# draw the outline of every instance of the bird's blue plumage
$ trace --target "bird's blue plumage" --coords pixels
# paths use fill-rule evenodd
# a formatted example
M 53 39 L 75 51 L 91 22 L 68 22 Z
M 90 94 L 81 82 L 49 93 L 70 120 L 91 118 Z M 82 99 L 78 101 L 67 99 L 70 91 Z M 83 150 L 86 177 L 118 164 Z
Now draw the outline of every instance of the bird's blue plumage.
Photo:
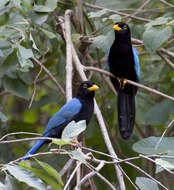
M 44 134 L 48 133 L 50 130 L 58 126 L 71 120 L 72 120 L 72 119 L 75 115 L 79 113 L 82 106 L 79 100 L 80 99 L 74 98 L 72 99 L 63 106 L 59 111 L 55 113 L 51 119 L 49 121 L 45 129 Z
M 107 55 L 107 66 L 109 73 L 110 71 L 109 62 L 109 58 L 110 48 L 108 48 Z
M 136 50 L 137 49 L 132 46 L 132 49 L 134 57 L 134 61 L 135 65 L 134 66 L 135 68 L 138 81 L 139 83 L 140 79 L 140 70 L 139 57 L 139 52 Z

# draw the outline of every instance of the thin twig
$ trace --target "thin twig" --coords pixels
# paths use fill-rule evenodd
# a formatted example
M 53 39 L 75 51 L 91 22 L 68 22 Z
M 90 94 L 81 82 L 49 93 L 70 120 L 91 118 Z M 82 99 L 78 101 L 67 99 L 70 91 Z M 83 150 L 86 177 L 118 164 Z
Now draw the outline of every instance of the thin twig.
M 157 52 L 162 59 L 173 69 L 174 69 L 174 64 L 165 56 L 159 51 L 157 51 Z
M 173 124 L 174 122 L 174 118 L 168 125 L 160 138 L 155 147 L 156 151 L 157 150 L 159 146 L 167 131 Z
M 100 163 L 95 169 L 95 170 L 89 173 L 83 177 L 80 181 L 75 187 L 74 189 L 77 190 L 79 190 L 82 184 L 83 184 L 90 178 L 96 174 L 98 170 L 99 171 L 104 165 L 104 162 L 100 162 Z
M 140 17 L 133 16 L 126 13 L 121 12 L 116 10 L 107 9 L 107 8 L 95 5 L 93 5 L 85 2 L 83 3 L 84 5 L 85 6 L 95 9 L 101 10 L 105 9 L 107 11 L 111 13 L 117 14 L 123 16 L 129 17 L 139 21 L 148 22 L 152 20 Z
M 153 177 L 149 174 L 139 167 L 129 162 L 124 162 L 127 164 L 131 166 L 139 171 L 148 177 L 162 187 L 167 190 L 170 190 L 166 187 L 160 182 Z
M 151 0 L 147 0 L 137 9 L 136 10 L 132 15 L 131 13 L 131 16 L 135 16 L 136 15 L 148 4 Z M 129 18 L 127 22 L 128 23 L 133 19 L 131 18 Z
M 34 100 L 34 99 L 36 92 L 36 83 L 41 73 L 43 68 L 41 67 L 39 72 L 34 80 L 34 88 L 31 100 L 28 107 L 30 108 L 28 109 L 30 109 Z
M 123 169 L 120 167 L 120 168 L 122 172 L 128 180 L 136 190 L 140 190 L 139 189 L 133 182 Z
M 14 133 L 9 133 L 5 135 L 1 138 L 0 137 L 0 142 L 6 138 L 6 137 L 16 135 L 22 135 L 20 134 L 24 135 L 22 134 L 32 135 L 41 136 L 41 134 L 28 132 L 12 132 Z
M 64 97 L 65 97 L 65 93 L 63 88 L 62 87 L 57 81 L 55 78 L 47 68 L 43 65 L 42 64 L 39 60 L 34 57 L 31 57 L 33 58 L 29 58 L 41 67 L 43 68 L 43 69 L 47 74 L 50 78 L 56 85 L 60 91 L 60 92 L 63 96 Z
M 174 8 L 174 5 L 169 3 L 164 0 L 160 0 L 160 2 L 172 8 Z
M 68 180 L 66 184 L 63 189 L 64 190 L 66 190 L 67 189 L 69 185 L 77 170 L 80 166 L 81 164 L 81 162 L 79 162 L 73 171 Z
M 157 165 L 155 161 L 147 156 L 140 154 L 140 157 L 144 158 L 152 162 Z M 167 168 L 161 165 L 159 166 L 161 167 L 165 170 L 171 174 L 174 174 L 174 173 Z
M 62 177 L 69 169 L 72 165 L 74 161 L 73 159 L 69 159 L 65 164 L 64 166 L 59 173 L 60 176 Z

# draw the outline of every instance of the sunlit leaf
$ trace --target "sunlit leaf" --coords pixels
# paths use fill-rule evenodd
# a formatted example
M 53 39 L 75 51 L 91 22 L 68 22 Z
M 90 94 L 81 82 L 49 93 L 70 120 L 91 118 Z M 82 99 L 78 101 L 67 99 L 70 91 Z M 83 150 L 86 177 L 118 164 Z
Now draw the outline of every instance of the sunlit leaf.
M 71 158 L 79 161 L 85 164 L 86 162 L 86 155 L 82 152 L 74 150 L 75 151 L 71 151 L 70 154 Z
M 76 123 L 75 121 L 70 122 L 65 128 L 62 133 L 62 137 L 61 138 L 65 141 L 70 141 L 77 138 L 78 135 L 83 132 L 86 128 L 86 122 L 87 121 L 83 120 Z
M 174 169 L 174 164 L 171 163 L 165 160 L 161 159 L 155 159 L 156 164 L 157 164 L 165 168 L 167 168 Z
M 148 178 L 144 177 L 138 177 L 136 178 L 136 182 L 137 186 L 141 189 L 139 190 L 151 190 L 149 189 L 154 190 L 159 190 L 158 184 L 154 181 Z
M 6 167 L 7 169 L 10 173 L 12 175 L 17 179 L 20 181 L 25 183 L 32 187 L 33 187 L 39 190 L 44 190 L 46 189 L 43 183 L 39 178 L 35 177 L 33 173 L 29 171 L 18 166 L 7 165 Z
M 21 183 L 15 178 L 9 175 L 6 175 L 5 181 L 5 185 L 8 190 L 23 190 Z

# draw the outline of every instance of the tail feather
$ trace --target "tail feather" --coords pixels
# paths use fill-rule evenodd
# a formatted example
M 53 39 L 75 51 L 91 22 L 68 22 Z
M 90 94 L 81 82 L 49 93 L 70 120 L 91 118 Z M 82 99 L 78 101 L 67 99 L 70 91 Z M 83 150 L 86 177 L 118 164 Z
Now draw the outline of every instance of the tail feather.
M 119 91 L 118 94 L 118 105 L 117 103 L 118 109 L 118 119 L 120 132 L 122 137 L 126 140 L 130 138 L 132 134 L 135 120 L 135 95 L 133 94 L 128 94 L 122 91 Z
M 46 140 L 39 140 L 25 155 L 24 157 L 26 157 L 33 154 L 37 151 L 38 151 L 41 146 L 48 141 Z M 24 160 L 28 160 L 29 158 L 30 157 L 26 158 L 25 158 L 21 160 L 18 164 L 18 165 Z M 44 135 L 44 137 L 48 137 L 50 135 L 48 133 Z
M 25 156 L 26 156 L 34 154 L 45 142 L 45 140 L 40 140 L 26 153 Z M 27 160 L 30 158 L 25 158 L 22 160 Z

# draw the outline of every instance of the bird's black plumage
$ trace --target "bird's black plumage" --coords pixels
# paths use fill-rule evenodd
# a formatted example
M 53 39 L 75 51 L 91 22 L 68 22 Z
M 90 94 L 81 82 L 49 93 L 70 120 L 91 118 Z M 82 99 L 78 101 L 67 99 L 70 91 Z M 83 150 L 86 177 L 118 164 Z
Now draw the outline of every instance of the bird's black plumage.
M 118 80 L 128 79 L 137 82 L 139 81 L 139 64 L 138 59 L 136 62 L 135 59 L 135 54 L 131 42 L 131 35 L 130 30 L 127 24 L 121 22 L 114 24 L 115 34 L 115 39 L 111 47 L 108 52 L 108 60 L 109 70 L 114 76 L 118 77 L 118 79 L 110 77 L 111 81 L 115 88 L 118 94 L 117 104 L 118 110 L 118 117 L 119 127 L 121 135 L 124 139 L 128 139 L 131 136 L 133 129 L 135 118 L 135 96 L 137 91 L 137 87 L 134 86 L 129 84 L 121 85 L 121 81 Z
M 55 113 L 51 119 L 49 120 L 44 132 L 43 137 L 52 137 L 61 138 L 62 132 L 65 127 L 72 121 L 73 121 L 77 122 L 81 120 L 86 120 L 86 124 L 88 125 L 93 113 L 94 107 L 94 100 L 95 90 L 99 89 L 98 88 L 93 82 L 89 81 L 84 81 L 86 82 L 82 82 L 78 90 L 77 96 L 65 104 L 59 111 Z M 43 144 L 49 142 L 45 140 L 39 140 L 27 153 L 25 156 L 32 154 L 34 154 Z

